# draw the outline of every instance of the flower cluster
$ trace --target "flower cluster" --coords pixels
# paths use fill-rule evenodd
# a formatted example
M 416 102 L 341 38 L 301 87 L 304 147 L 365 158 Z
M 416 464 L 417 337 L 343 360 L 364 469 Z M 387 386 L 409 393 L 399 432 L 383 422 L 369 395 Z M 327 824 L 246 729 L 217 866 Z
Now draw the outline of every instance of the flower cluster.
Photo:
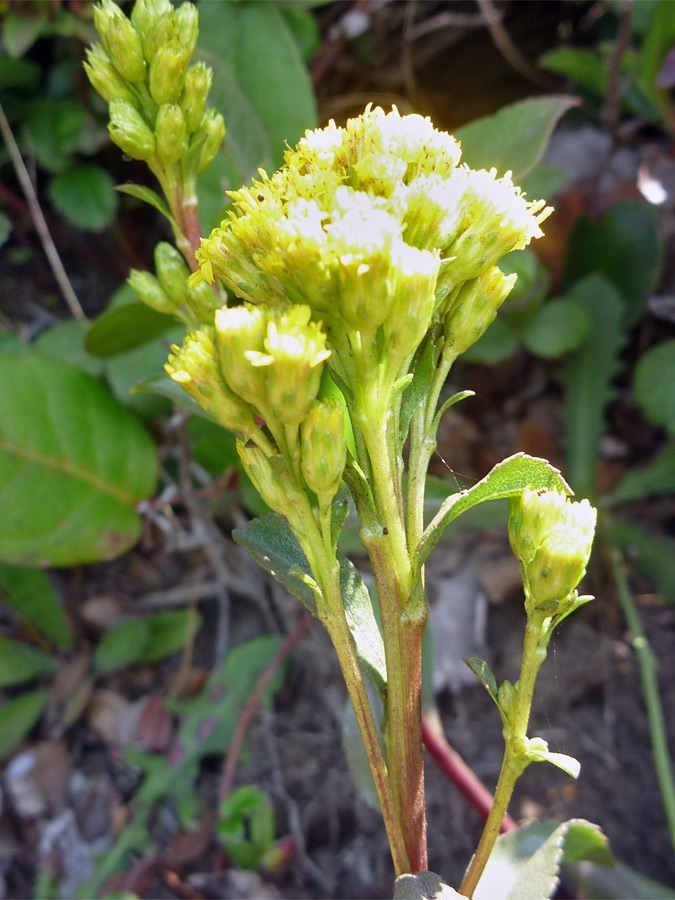
M 554 490 L 537 490 L 528 487 L 520 497 L 510 503 L 509 535 L 512 548 L 520 563 L 526 595 L 526 608 L 528 612 L 539 610 L 553 615 L 563 612 L 576 601 L 576 588 L 585 573 L 593 542 L 597 512 L 587 500 L 572 502 L 564 493 Z
M 190 157 L 191 166 L 198 175 L 207 168 L 222 143 L 225 130 L 222 115 L 206 108 L 206 99 L 211 85 L 212 71 L 202 63 L 189 64 L 198 38 L 198 15 L 193 3 L 186 2 L 176 10 L 169 0 L 137 0 L 129 20 L 113 0 L 103 0 L 94 9 L 94 21 L 102 42 L 88 48 L 85 69 L 93 86 L 109 104 L 110 119 L 109 130 L 112 141 L 133 159 L 145 160 L 155 172 Z

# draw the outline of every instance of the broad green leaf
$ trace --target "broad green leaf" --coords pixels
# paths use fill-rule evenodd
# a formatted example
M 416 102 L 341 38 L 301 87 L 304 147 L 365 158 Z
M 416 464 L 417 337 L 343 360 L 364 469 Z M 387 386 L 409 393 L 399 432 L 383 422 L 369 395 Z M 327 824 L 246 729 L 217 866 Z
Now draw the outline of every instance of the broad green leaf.
M 671 436 L 675 436 L 675 340 L 668 340 L 654 346 L 640 359 L 635 369 L 634 380 L 634 392 L 636 401 L 647 419 L 653 424 L 666 428 Z
M 36 626 L 48 637 L 61 646 L 69 648 L 72 644 L 72 635 L 69 623 L 64 613 L 61 602 L 49 576 L 42 569 L 27 568 L 0 564 L 0 588 L 3 599 L 21 621 L 27 621 Z
M 236 440 L 233 433 L 212 421 L 198 416 L 193 416 L 188 420 L 187 429 L 191 439 L 193 459 L 207 470 L 215 480 L 221 477 L 226 469 L 233 466 L 239 468 L 240 464 L 238 455 L 236 451 Z
M 520 186 L 524 194 L 530 198 L 541 198 L 550 201 L 570 182 L 570 176 L 561 170 L 544 162 L 539 162 L 520 182 Z
M 21 57 L 29 49 L 48 27 L 48 20 L 45 13 L 37 10 L 24 7 L 24 12 L 28 12 L 28 15 L 20 15 L 11 11 L 5 12 L 2 30 L 2 39 L 4 48 L 8 55 L 13 58 Z
M 467 510 L 485 501 L 518 496 L 527 486 L 537 489 L 555 489 L 570 493 L 570 489 L 558 470 L 545 460 L 518 453 L 497 464 L 483 479 L 470 488 L 451 495 L 443 502 L 437 514 L 425 530 L 416 553 L 415 567 L 417 575 L 431 551 L 436 545 L 447 525 Z
M 100 672 L 108 672 L 123 668 L 138 661 L 150 639 L 150 628 L 145 619 L 139 618 L 130 618 L 112 627 L 105 635 L 97 646 L 93 658 L 94 668 Z
M 29 733 L 40 718 L 46 708 L 49 697 L 48 691 L 44 689 L 40 689 L 24 693 L 12 700 L 0 704 L 0 759 L 6 756 Z
M 590 832 L 598 833 L 598 828 L 583 820 L 571 820 L 560 825 L 553 822 L 540 823 L 503 834 L 498 838 L 483 874 L 474 893 L 474 900 L 541 900 L 552 896 L 559 882 L 558 875 L 568 837 L 579 831 L 587 833 L 587 849 L 592 859 L 596 858 L 599 850 L 596 840 L 591 838 Z M 584 845 L 584 838 L 577 834 L 574 838 L 574 856 L 578 859 Z
M 601 499 L 601 504 L 606 507 L 635 500 L 658 496 L 668 493 L 675 493 L 675 443 L 671 440 L 650 465 L 642 469 L 630 470 L 616 483 L 609 493 L 604 494 Z
M 586 497 L 591 496 L 595 485 L 595 471 L 599 441 L 605 426 L 605 409 L 614 392 L 611 382 L 619 367 L 619 353 L 626 338 L 624 320 L 625 305 L 620 295 L 610 282 L 600 276 L 590 276 L 575 285 L 568 295 L 585 309 L 591 321 L 591 329 L 587 340 L 579 350 L 568 358 L 558 374 L 566 389 L 563 411 L 566 428 L 566 452 L 568 477 L 575 491 Z
M 602 276 L 614 286 L 627 303 L 626 313 L 629 324 L 634 324 L 644 312 L 646 297 L 656 282 L 662 255 L 662 241 L 660 236 L 657 212 L 645 201 L 623 200 L 612 207 L 601 222 L 594 222 L 582 216 L 577 220 L 569 240 L 564 273 L 564 284 L 569 287 L 579 280 L 593 274 Z
M 300 600 L 313 615 L 317 615 L 316 602 L 312 590 L 307 583 L 291 572 L 296 569 L 311 577 L 311 572 L 305 556 L 295 536 L 283 517 L 274 513 L 269 513 L 234 529 L 233 538 L 249 552 L 255 561 Z M 369 593 L 354 565 L 338 551 L 342 596 L 346 615 L 360 664 L 380 693 L 386 684 L 386 670 L 382 638 L 375 618 Z
M 321 33 L 317 19 L 306 5 L 282 4 L 280 8 L 281 13 L 293 36 L 294 41 L 304 62 L 308 65 L 314 53 L 318 48 L 321 42 Z
M 23 683 L 41 675 L 53 673 L 58 667 L 56 661 L 48 654 L 42 651 L 6 637 L 0 636 L 0 687 L 6 687 Z
M 111 223 L 115 215 L 117 207 L 117 198 L 112 177 L 101 167 L 93 164 L 80 162 L 52 178 L 48 187 L 48 193 L 57 210 L 73 224 L 81 228 L 93 231 L 100 231 Z
M 89 325 L 86 321 L 72 319 L 60 322 L 40 334 L 32 344 L 33 349 L 45 357 L 62 361 L 95 376 L 101 375 L 104 368 L 104 363 L 102 359 L 91 354 L 84 348 L 84 341 Z
M 515 185 L 538 163 L 542 156 L 552 132 L 561 116 L 569 109 L 579 104 L 578 98 L 561 95 L 529 99 L 504 107 L 495 114 L 481 118 L 464 126 L 454 133 L 462 145 L 462 160 L 475 169 L 485 169 L 496 168 L 500 176 L 511 170 Z
M 99 315 L 92 323 L 85 338 L 85 347 L 88 352 L 98 357 L 108 357 L 127 352 L 163 334 L 176 325 L 175 317 L 160 313 L 139 301 L 124 304 L 107 310 Z
M 599 900 L 675 900 L 675 891 L 670 887 L 648 878 L 617 860 L 611 865 L 593 862 L 567 863 L 566 858 L 563 863 L 563 872 L 566 882 L 570 882 L 583 892 L 583 896 Z
M 113 558 L 127 550 L 137 539 L 142 524 L 134 506 L 153 491 L 157 472 L 157 458 L 154 443 L 139 421 L 111 396 L 105 385 L 80 370 L 32 352 L 16 353 L 0 351 L 0 383 L 4 388 L 0 396 L 0 504 L 4 512 L 0 524 L 0 558 L 6 562 L 30 566 L 65 566 Z
M 640 44 L 635 80 L 638 87 L 660 111 L 666 123 L 672 110 L 672 102 L 669 95 L 669 91 L 659 87 L 657 81 L 662 64 L 666 56 L 672 49 L 675 39 L 675 7 L 670 3 L 659 2 L 654 5 L 653 16 L 644 39 Z
M 591 326 L 591 320 L 587 310 L 572 297 L 564 297 L 547 301 L 534 315 L 520 333 L 526 347 L 534 354 L 549 359 L 558 358 L 578 348 L 588 337 Z
M 78 151 L 82 134 L 86 127 L 89 113 L 78 103 L 70 100 L 55 100 L 51 98 L 34 101 L 30 106 L 26 120 L 26 126 L 29 132 L 33 151 L 39 164 L 49 172 L 61 172 L 69 166 L 72 160 L 72 154 Z
M 538 60 L 538 65 L 545 70 L 572 80 L 579 86 L 590 92 L 593 96 L 599 99 L 604 99 L 607 95 L 609 83 L 607 69 L 604 62 L 595 50 L 582 49 L 569 46 L 560 46 L 540 56 Z
M 148 663 L 162 659 L 182 649 L 200 628 L 202 623 L 202 617 L 198 612 L 185 609 L 179 610 L 166 610 L 147 617 L 143 620 L 149 631 L 147 642 L 137 658 L 138 662 Z
M 152 206 L 169 220 L 173 227 L 176 224 L 167 204 L 156 192 L 144 186 L 135 184 L 122 184 L 115 187 L 117 191 L 134 197 Z
M 463 896 L 443 882 L 439 876 L 429 871 L 422 871 L 415 874 L 404 874 L 396 878 L 394 900 L 456 900 L 460 900 Z
M 675 601 L 675 568 L 672 563 L 675 558 L 675 540 L 622 517 L 612 515 L 609 524 L 609 537 L 612 542 L 628 551 L 632 563 L 641 574 L 655 585 L 666 601 L 671 604 Z

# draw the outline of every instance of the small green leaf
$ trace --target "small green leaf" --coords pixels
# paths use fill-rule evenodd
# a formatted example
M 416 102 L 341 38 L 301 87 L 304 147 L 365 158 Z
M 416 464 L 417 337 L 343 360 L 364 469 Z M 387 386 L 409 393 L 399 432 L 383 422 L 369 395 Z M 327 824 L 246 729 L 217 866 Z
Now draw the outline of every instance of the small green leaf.
M 88 163 L 79 163 L 53 177 L 48 188 L 50 198 L 60 213 L 74 225 L 92 231 L 101 231 L 111 223 L 115 215 L 117 207 L 117 197 L 115 193 L 113 180 L 109 174 L 99 166 Z
M 42 71 L 39 65 L 32 60 L 20 58 L 15 60 L 7 54 L 1 54 L 0 59 L 0 90 L 5 90 L 17 88 L 36 89 L 40 81 Z
M 13 58 L 21 57 L 35 42 L 42 34 L 48 26 L 48 20 L 46 15 L 38 10 L 34 10 L 24 7 L 24 12 L 28 11 L 29 15 L 21 15 L 10 11 L 5 13 L 2 31 L 2 37 L 4 48 L 8 55 Z
M 132 618 L 113 626 L 105 635 L 96 648 L 93 659 L 94 668 L 100 672 L 109 672 L 123 668 L 138 661 L 149 642 L 150 636 L 150 628 L 146 620 L 141 618 Z
M 43 688 L 29 692 L 25 692 L 14 699 L 0 705 L 0 759 L 4 757 L 29 733 L 40 718 L 48 704 L 49 692 Z
M 56 661 L 47 653 L 8 638 L 0 636 L 0 687 L 5 687 L 23 683 L 41 675 L 53 673 L 58 667 Z
M 655 425 L 662 426 L 668 430 L 671 436 L 675 436 L 675 340 L 668 340 L 654 346 L 640 359 L 635 369 L 634 382 L 635 399 L 648 421 Z
M 671 440 L 650 465 L 644 468 L 626 472 L 614 486 L 609 493 L 604 494 L 601 499 L 602 506 L 613 506 L 617 504 L 650 497 L 656 497 L 668 493 L 675 493 L 675 443 Z
M 413 370 L 413 379 L 404 392 L 402 396 L 399 420 L 399 444 L 401 448 L 408 437 L 411 420 L 416 409 L 426 401 L 435 371 L 433 362 L 434 350 L 432 340 L 427 338 L 422 347 L 422 352 L 418 355 Z
M 129 183 L 115 186 L 117 191 L 139 199 L 152 206 L 169 220 L 173 228 L 177 226 L 165 201 L 154 191 L 144 186 Z
M 56 101 L 52 98 L 36 100 L 30 105 L 26 121 L 26 125 L 30 133 L 33 151 L 38 162 L 48 172 L 61 172 L 71 164 L 73 154 L 77 152 L 82 135 L 87 125 L 89 112 L 77 102 L 69 100 Z
M 149 630 L 149 635 L 146 645 L 138 657 L 138 662 L 147 663 L 162 659 L 182 649 L 186 644 L 199 629 L 202 623 L 202 617 L 198 612 L 189 610 L 166 610 L 143 619 Z
M 489 666 L 485 661 L 477 657 L 465 657 L 463 660 L 475 675 L 488 692 L 494 701 L 498 704 L 498 689 L 496 679 Z
M 415 874 L 405 874 L 397 877 L 395 883 L 395 891 L 394 900 L 456 900 L 460 900 L 463 896 L 443 882 L 439 876 L 429 871 L 422 871 Z
M 568 835 L 579 828 L 597 832 L 597 827 L 582 820 L 571 820 L 560 825 L 553 822 L 539 823 L 506 833 L 498 838 L 479 883 L 474 893 L 474 900 L 542 900 L 552 896 L 559 882 L 558 875 Z M 578 834 L 573 837 L 575 858 L 585 845 L 582 837 Z M 597 843 L 589 837 L 587 847 L 589 853 L 593 856 L 598 852 Z
M 124 304 L 105 311 L 92 322 L 85 339 L 85 347 L 88 352 L 98 357 L 109 357 L 129 351 L 163 334 L 176 325 L 176 319 L 172 316 L 164 315 L 138 301 Z
M 604 99 L 607 94 L 609 85 L 607 67 L 599 55 L 593 50 L 580 49 L 569 46 L 560 46 L 539 57 L 538 64 L 545 70 L 564 77 L 572 79 L 579 86 L 589 91 L 598 99 Z
M 560 95 L 525 100 L 505 107 L 494 114 L 474 121 L 456 131 L 455 136 L 462 143 L 462 161 L 476 169 L 488 169 L 495 167 L 500 175 L 511 170 L 516 185 L 538 163 L 542 156 L 552 132 L 561 116 L 572 107 L 579 105 L 579 101 L 576 97 Z
M 628 551 L 632 563 L 639 572 L 652 583 L 668 602 L 672 603 L 675 596 L 675 568 L 672 561 L 675 557 L 675 540 L 623 517 L 613 515 L 609 522 L 609 537 L 612 542 Z
M 578 348 L 588 337 L 591 326 L 591 321 L 587 310 L 572 297 L 565 297 L 548 301 L 538 310 L 520 334 L 526 347 L 534 354 L 549 359 L 555 359 Z
M 191 439 L 193 459 L 207 470 L 214 479 L 219 479 L 227 468 L 234 467 L 239 469 L 240 463 L 236 448 L 236 440 L 233 433 L 212 421 L 198 416 L 193 416 L 188 420 L 187 429 Z
M 113 558 L 128 549 L 139 536 L 141 521 L 134 507 L 151 493 L 156 482 L 157 460 L 155 444 L 138 420 L 114 399 L 106 387 L 98 380 L 70 366 L 32 352 L 15 353 L 0 350 L 0 383 L 6 387 L 0 394 L 0 503 L 4 512 L 0 524 L 0 560 L 25 566 L 65 566 Z
M 0 564 L 0 583 L 3 598 L 20 620 L 27 620 L 60 646 L 67 647 L 72 646 L 72 635 L 69 623 L 64 613 L 60 599 L 49 576 L 40 569 L 19 567 Z
M 462 360 L 471 363 L 480 363 L 486 365 L 494 365 L 512 356 L 518 348 L 520 341 L 519 337 L 501 315 L 496 317 L 479 340 L 462 354 Z
M 449 496 L 442 504 L 437 514 L 426 529 L 417 549 L 415 563 L 416 577 L 431 551 L 437 543 L 447 525 L 467 510 L 484 501 L 506 498 L 519 495 L 527 487 L 563 490 L 566 494 L 572 492 L 558 470 L 545 460 L 518 453 L 497 464 L 485 477 L 471 488 Z
M 67 320 L 58 323 L 40 334 L 32 344 L 33 349 L 42 355 L 71 365 L 94 376 L 99 376 L 103 372 L 104 364 L 100 358 L 88 353 L 84 346 L 85 337 L 89 326 L 87 322 L 79 320 Z
M 564 771 L 574 779 L 578 779 L 580 771 L 580 764 L 578 760 L 568 755 L 550 751 L 547 749 L 530 749 L 525 753 L 525 757 L 532 762 L 548 762 Z

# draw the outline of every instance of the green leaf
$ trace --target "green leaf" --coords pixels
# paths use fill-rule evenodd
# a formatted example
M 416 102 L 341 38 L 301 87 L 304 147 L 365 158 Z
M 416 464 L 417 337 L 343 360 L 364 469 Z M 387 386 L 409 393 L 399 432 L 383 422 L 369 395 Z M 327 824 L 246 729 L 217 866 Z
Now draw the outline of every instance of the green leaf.
M 488 327 L 479 340 L 462 354 L 462 361 L 487 365 L 493 365 L 512 356 L 518 348 L 520 341 L 519 337 L 506 321 L 504 317 L 497 316 Z
M 591 327 L 590 317 L 586 309 L 571 296 L 550 300 L 539 309 L 520 333 L 526 347 L 534 354 L 549 359 L 555 359 L 578 348 L 588 337 Z
M 626 549 L 633 565 L 646 578 L 654 584 L 667 602 L 672 603 L 675 596 L 675 568 L 672 561 L 675 557 L 675 540 L 622 517 L 613 515 L 609 523 L 609 539 L 620 547 Z
M 28 15 L 19 15 L 11 11 L 5 13 L 2 30 L 2 39 L 5 50 L 10 57 L 15 58 L 21 57 L 35 42 L 42 34 L 48 26 L 48 20 L 46 15 L 38 10 L 34 10 Z
M 405 874 L 397 877 L 395 883 L 395 891 L 394 900 L 454 900 L 463 896 L 443 882 L 439 876 L 429 871 L 422 871 L 415 874 Z
M 40 689 L 30 692 L 25 692 L 14 699 L 0 705 L 0 759 L 6 756 L 29 733 L 40 718 L 46 708 L 49 697 L 48 691 L 44 689 Z
M 313 615 L 317 615 L 315 596 L 309 585 L 292 573 L 295 568 L 311 577 L 311 571 L 300 544 L 283 517 L 275 513 L 269 513 L 234 529 L 233 536 L 235 541 L 245 548 L 259 565 L 298 598 Z M 386 684 L 386 670 L 382 638 L 374 615 L 369 593 L 354 565 L 338 551 L 337 555 L 340 567 L 340 581 L 345 612 L 360 664 L 380 693 Z
M 144 648 L 137 658 L 137 662 L 148 663 L 162 659 L 182 649 L 199 629 L 202 623 L 202 616 L 197 611 L 182 610 L 166 610 L 145 618 L 144 622 L 149 630 L 149 637 Z
M 94 668 L 100 672 L 109 672 L 123 668 L 138 661 L 149 642 L 150 636 L 150 628 L 146 620 L 141 618 L 130 618 L 112 627 L 105 635 L 96 648 L 93 659 Z
M 85 337 L 85 347 L 88 352 L 98 357 L 108 357 L 127 352 L 158 337 L 176 325 L 176 318 L 158 312 L 139 301 L 127 303 L 107 310 L 94 319 Z
M 0 90 L 20 88 L 29 89 L 37 88 L 41 77 L 41 67 L 32 60 L 24 59 L 14 59 L 3 53 L 0 57 Z
M 575 285 L 568 295 L 585 309 L 591 321 L 591 328 L 588 338 L 582 347 L 568 359 L 557 374 L 567 390 L 563 410 L 566 428 L 566 451 L 568 477 L 575 491 L 586 497 L 591 496 L 595 485 L 595 470 L 599 441 L 605 427 L 604 416 L 606 407 L 614 392 L 611 382 L 619 367 L 619 353 L 626 338 L 624 322 L 624 303 L 620 295 L 610 282 L 598 275 L 588 277 Z
M 111 223 L 116 213 L 117 201 L 113 180 L 107 171 L 96 165 L 87 163 L 79 163 L 52 178 L 48 188 L 50 198 L 60 213 L 74 225 L 92 231 L 101 231 Z
M 122 402 L 140 415 L 151 417 L 157 414 L 170 412 L 170 405 L 166 401 L 164 392 L 145 388 L 143 382 L 152 380 L 155 376 L 165 383 L 169 380 L 187 400 L 192 400 L 163 370 L 173 343 L 181 343 L 185 335 L 185 328 L 181 325 L 176 325 L 158 337 L 148 341 L 133 349 L 106 359 L 105 370 L 106 379 L 114 395 Z M 190 403 L 184 406 L 194 411 Z M 197 410 L 202 408 L 192 401 Z
M 602 506 L 613 506 L 617 504 L 650 497 L 656 497 L 668 493 L 675 493 L 675 444 L 671 440 L 648 467 L 626 472 L 610 491 L 602 496 L 601 500 Z
M 173 227 L 177 227 L 175 221 L 166 202 L 154 191 L 144 186 L 130 183 L 115 186 L 115 190 L 136 198 L 152 206 L 169 220 Z
M 658 87 L 657 80 L 663 61 L 671 50 L 675 41 L 675 8 L 669 3 L 658 2 L 654 6 L 652 20 L 643 41 L 640 42 L 638 60 L 635 75 L 635 82 L 638 87 L 660 111 L 666 124 L 672 109 L 669 91 Z
M 437 514 L 425 530 L 417 550 L 415 561 L 416 578 L 429 555 L 436 545 L 447 525 L 463 513 L 478 504 L 488 500 L 493 500 L 517 496 L 528 486 L 534 489 L 555 489 L 570 493 L 570 489 L 558 470 L 545 460 L 518 453 L 497 464 L 485 477 L 470 488 L 449 496 L 442 504 Z
M 187 429 L 191 439 L 193 459 L 207 470 L 215 480 L 220 478 L 225 470 L 230 467 L 240 468 L 240 463 L 236 448 L 236 440 L 233 433 L 212 421 L 201 417 L 193 416 L 188 420 Z
M 496 679 L 489 666 L 485 661 L 477 657 L 465 657 L 463 660 L 466 664 L 476 676 L 498 706 L 498 689 Z
M 20 684 L 31 680 L 40 675 L 53 673 L 58 667 L 56 661 L 47 653 L 14 640 L 0 636 L 0 687 L 5 687 Z
M 551 751 L 542 748 L 540 749 L 531 749 L 524 754 L 529 761 L 536 762 L 547 762 L 555 766 L 565 772 L 573 778 L 578 779 L 580 771 L 580 764 L 578 760 L 568 755 Z
M 636 401 L 649 422 L 667 429 L 671 436 L 675 435 L 675 340 L 668 340 L 654 346 L 637 362 L 634 377 L 634 392 Z
M 434 374 L 433 352 L 434 348 L 431 339 L 427 339 L 422 346 L 422 352 L 418 355 L 413 370 L 413 379 L 402 395 L 399 419 L 399 446 L 402 447 L 408 436 L 411 421 L 416 409 L 426 401 Z
M 341 738 L 348 768 L 358 793 L 371 808 L 380 811 L 380 806 L 377 791 L 353 705 L 348 698 L 344 706 L 341 724 Z M 366 685 L 376 724 L 382 719 L 383 707 L 379 697 L 375 694 L 371 685 L 366 681 Z
M 583 820 L 571 820 L 560 825 L 552 822 L 539 823 L 506 833 L 498 838 L 483 874 L 474 893 L 474 900 L 541 900 L 552 896 L 559 882 L 558 875 L 568 837 L 575 832 L 598 832 L 598 828 Z M 578 854 L 584 846 L 584 840 L 578 834 L 573 838 L 574 855 Z M 588 853 L 594 856 L 598 851 L 597 844 L 588 834 Z
M 540 56 L 537 64 L 545 70 L 572 80 L 578 85 L 590 92 L 598 99 L 604 99 L 607 95 L 609 85 L 607 69 L 604 62 L 595 50 L 589 50 L 566 46 L 560 46 Z
M 662 256 L 662 241 L 660 236 L 657 211 L 644 201 L 624 200 L 612 207 L 602 222 L 596 223 L 582 216 L 577 220 L 569 240 L 564 273 L 564 284 L 568 286 L 592 274 L 604 276 L 619 292 L 627 303 L 628 324 L 634 324 L 644 312 L 646 297 L 656 282 Z
M 100 381 L 74 368 L 32 352 L 16 353 L 0 351 L 0 443 L 0 503 L 4 512 L 0 524 L 0 558 L 6 562 L 30 566 L 66 566 L 113 558 L 128 550 L 140 533 L 141 521 L 134 508 L 137 502 L 148 497 L 154 488 L 157 472 L 157 460 L 154 442 L 137 419 L 118 403 Z
M 294 41 L 304 62 L 308 65 L 314 53 L 321 44 L 321 34 L 318 21 L 309 8 L 300 5 L 282 4 L 280 10 L 282 15 L 293 36 Z
M 49 576 L 41 570 L 0 564 L 0 583 L 3 598 L 20 620 L 27 621 L 36 626 L 48 637 L 62 647 L 72 647 L 72 634 L 68 620 L 64 613 L 60 599 Z
M 29 131 L 34 154 L 40 166 L 50 172 L 61 172 L 70 165 L 72 156 L 77 150 L 83 132 L 87 125 L 88 113 L 79 103 L 69 100 L 40 99 L 31 104 L 26 120 L 26 125 Z
M 675 900 L 675 892 L 668 886 L 655 882 L 617 860 L 611 866 L 590 862 L 568 864 L 566 858 L 563 864 L 563 872 L 566 882 L 570 881 L 582 892 L 582 896 L 591 897 L 595 900 Z
M 561 95 L 528 99 L 505 107 L 494 114 L 474 121 L 456 131 L 455 136 L 462 143 L 462 161 L 476 169 L 488 169 L 495 167 L 500 175 L 511 170 L 516 185 L 538 163 L 542 156 L 552 132 L 561 116 L 569 109 L 579 104 L 578 98 Z
M 104 363 L 100 358 L 88 353 L 84 346 L 85 337 L 89 326 L 87 322 L 79 320 L 67 320 L 58 323 L 40 334 L 32 344 L 33 349 L 42 355 L 51 359 L 56 359 L 82 370 L 93 376 L 98 376 L 103 373 Z
M 561 170 L 544 162 L 539 162 L 520 182 L 520 186 L 524 194 L 530 198 L 541 198 L 551 201 L 570 181 L 570 176 Z

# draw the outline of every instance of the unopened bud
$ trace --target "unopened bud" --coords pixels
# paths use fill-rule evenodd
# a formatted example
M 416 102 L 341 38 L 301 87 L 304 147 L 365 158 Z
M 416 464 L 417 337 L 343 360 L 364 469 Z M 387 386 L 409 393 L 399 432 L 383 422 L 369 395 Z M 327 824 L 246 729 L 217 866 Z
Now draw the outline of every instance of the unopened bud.
M 131 13 L 131 21 L 141 39 L 143 44 L 154 26 L 161 17 L 173 13 L 173 7 L 170 0 L 136 0 Z
M 287 517 L 296 504 L 298 492 L 287 462 L 279 452 L 269 457 L 257 446 L 238 439 L 237 444 L 237 451 L 243 465 L 244 469 L 265 502 L 274 512 Z
M 196 7 L 190 2 L 184 2 L 176 11 L 176 19 L 178 27 L 178 38 L 188 58 L 192 58 L 197 42 L 199 31 L 198 13 Z
M 136 103 L 136 98 L 128 83 L 119 73 L 113 65 L 104 49 L 102 44 L 98 43 L 87 48 L 87 58 L 84 64 L 84 68 L 88 78 L 93 87 L 103 98 L 107 102 L 114 100 L 124 100 L 132 104 Z
M 159 47 L 150 66 L 149 87 L 152 98 L 159 105 L 177 103 L 182 94 L 184 86 L 188 59 L 183 48 L 175 41 Z
M 146 72 L 146 67 L 140 38 L 132 24 L 112 0 L 102 0 L 101 5 L 94 8 L 94 15 L 95 25 L 105 48 L 114 66 L 121 76 L 131 83 L 139 83 L 145 80 Z
M 216 311 L 214 322 L 221 370 L 227 383 L 235 393 L 257 407 L 267 399 L 266 380 L 266 372 L 259 367 L 253 366 L 249 358 L 250 352 L 263 352 L 269 314 L 265 308 L 245 305 L 237 307 L 223 308 Z
M 155 248 L 154 257 L 155 266 L 159 280 L 164 290 L 176 305 L 181 305 L 185 303 L 188 295 L 187 280 L 190 273 L 182 255 L 173 245 L 167 242 L 159 242 Z
M 150 29 L 143 43 L 143 48 L 144 56 L 148 65 L 151 65 L 160 48 L 165 46 L 177 40 L 177 26 L 174 7 L 169 10 L 156 20 L 154 24 Z
M 157 116 L 155 129 L 156 147 L 157 155 L 164 164 L 174 163 L 182 158 L 187 148 L 185 120 L 180 107 L 174 103 L 168 103 L 160 106 Z
M 112 100 L 109 105 L 110 118 L 109 129 L 111 140 L 126 154 L 133 159 L 144 160 L 150 160 L 155 154 L 155 137 L 141 115 L 131 104 L 123 100 Z
M 206 140 L 203 144 L 197 169 L 197 174 L 200 175 L 207 170 L 209 166 L 221 148 L 225 135 L 225 124 L 223 116 L 214 109 L 208 109 L 204 116 L 198 130 L 195 134 L 198 136 L 204 133 L 208 134 Z
M 186 74 L 184 90 L 180 100 L 180 106 L 184 114 L 188 134 L 192 134 L 198 129 L 203 118 L 206 100 L 212 83 L 212 70 L 201 62 L 189 67 Z
M 499 308 L 508 295 L 516 281 L 516 275 L 505 276 L 496 266 L 479 276 L 463 284 L 450 295 L 443 323 L 445 339 L 457 355 L 463 353 L 481 337 L 494 319 Z
M 131 269 L 127 282 L 142 302 L 161 313 L 172 314 L 176 312 L 176 305 L 159 282 L 150 272 Z
M 321 508 L 330 503 L 338 490 L 346 462 L 346 448 L 344 409 L 336 398 L 315 402 L 308 417 L 301 423 L 301 467 L 304 480 L 308 487 L 317 495 Z
M 188 287 L 187 305 L 196 320 L 205 324 L 214 324 L 214 319 L 215 311 L 221 306 L 221 302 L 212 287 L 207 283 L 203 281 L 194 287 Z

